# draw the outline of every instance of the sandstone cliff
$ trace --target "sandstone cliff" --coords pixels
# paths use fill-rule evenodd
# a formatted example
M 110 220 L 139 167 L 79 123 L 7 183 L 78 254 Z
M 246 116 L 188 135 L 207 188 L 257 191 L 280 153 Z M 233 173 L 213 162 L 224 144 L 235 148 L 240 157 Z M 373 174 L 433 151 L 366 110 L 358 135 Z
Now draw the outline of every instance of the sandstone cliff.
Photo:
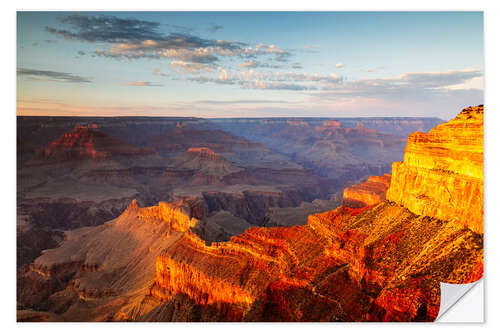
M 387 174 L 380 176 L 370 176 L 365 182 L 344 189 L 342 204 L 344 206 L 354 208 L 359 208 L 367 206 L 371 206 L 386 200 L 386 193 L 389 187 L 391 179 L 391 175 Z
M 148 304 L 154 304 L 161 320 L 186 320 L 195 312 L 200 314 L 199 320 L 257 320 L 298 321 L 335 320 L 348 321 L 385 320 L 390 321 L 433 320 L 439 312 L 439 281 L 461 283 L 475 281 L 482 273 L 482 236 L 451 222 L 416 215 L 395 204 L 382 203 L 371 209 L 351 209 L 342 207 L 327 213 L 311 215 L 306 226 L 279 228 L 253 228 L 225 243 L 217 243 L 207 246 L 188 233 L 157 257 L 155 283 L 150 292 L 152 298 L 147 299 Z M 149 310 L 144 312 L 134 311 L 135 320 L 155 319 L 148 316 Z M 185 313 L 177 309 L 186 305 Z
M 465 108 L 456 118 L 438 126 L 427 133 L 416 132 L 409 136 L 403 162 L 395 162 L 393 165 L 392 182 L 387 194 L 387 199 L 393 201 L 406 207 L 415 214 L 424 215 L 446 220 L 454 220 L 476 232 L 482 233 L 483 227 L 483 106 Z

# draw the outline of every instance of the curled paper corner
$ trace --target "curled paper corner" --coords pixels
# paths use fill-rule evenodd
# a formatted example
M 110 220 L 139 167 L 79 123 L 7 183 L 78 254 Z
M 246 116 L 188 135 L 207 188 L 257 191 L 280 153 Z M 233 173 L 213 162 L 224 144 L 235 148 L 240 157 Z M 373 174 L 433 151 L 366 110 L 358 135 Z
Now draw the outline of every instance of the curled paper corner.
M 480 305 L 480 319 L 472 320 L 475 322 L 483 322 L 483 313 L 482 315 L 483 305 L 483 277 L 477 281 L 466 284 L 452 284 L 440 282 L 441 293 L 440 308 L 438 315 L 435 321 L 442 322 L 467 322 L 467 318 L 457 319 L 449 318 L 447 312 L 465 295 L 473 288 L 477 285 L 481 286 L 480 293 L 475 296 L 472 300 L 471 298 L 473 304 L 463 304 L 464 310 L 478 310 L 478 305 Z M 475 303 L 479 302 L 479 304 Z

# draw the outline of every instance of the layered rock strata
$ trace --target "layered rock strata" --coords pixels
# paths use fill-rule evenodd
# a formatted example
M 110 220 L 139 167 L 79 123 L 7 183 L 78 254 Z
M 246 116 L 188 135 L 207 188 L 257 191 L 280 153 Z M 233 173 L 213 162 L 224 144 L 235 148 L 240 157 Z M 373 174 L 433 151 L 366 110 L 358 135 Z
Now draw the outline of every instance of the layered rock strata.
M 406 207 L 415 214 L 430 216 L 439 219 L 456 221 L 476 232 L 482 233 L 483 225 L 483 106 L 465 108 L 457 117 L 444 124 L 439 125 L 427 133 L 417 132 L 409 136 L 403 162 L 394 162 L 391 185 L 387 193 L 387 199 Z
M 222 156 L 216 153 L 209 148 L 203 147 L 191 147 L 183 154 L 173 159 L 172 168 L 182 170 L 184 169 L 195 170 L 206 175 L 212 175 L 221 177 L 229 174 L 243 170 L 243 169 L 234 166 Z
M 59 138 L 51 142 L 43 148 L 37 151 L 37 157 L 41 159 L 47 159 L 60 161 L 86 159 L 99 160 L 104 160 L 108 159 L 112 156 L 122 155 L 123 156 L 150 155 L 154 154 L 154 150 L 131 145 L 113 138 L 91 126 L 76 126 L 73 131 L 65 133 Z
M 482 236 L 453 223 L 416 215 L 395 204 L 381 203 L 374 208 L 353 209 L 342 207 L 330 212 L 310 216 L 307 226 L 280 228 L 253 228 L 225 243 L 216 243 L 208 246 L 188 233 L 157 257 L 155 283 L 150 292 L 158 307 L 170 306 L 179 308 L 179 295 L 186 297 L 193 304 L 191 310 L 200 313 L 200 320 L 301 321 L 331 320 L 352 321 L 386 321 L 433 320 L 439 312 L 440 295 L 439 282 L 466 283 L 473 281 L 482 274 Z M 148 314 L 136 313 L 136 320 L 143 320 Z M 180 315 L 174 311 L 173 318 Z
M 371 206 L 383 202 L 386 198 L 386 193 L 389 187 L 391 179 L 391 174 L 385 174 L 381 176 L 371 176 L 364 182 L 360 184 L 354 185 L 345 189 L 343 194 L 342 205 L 348 207 L 355 208 L 359 208 L 367 206 Z
M 140 208 L 135 199 L 118 218 L 96 227 L 87 227 L 65 232 L 65 238 L 57 248 L 46 250 L 25 271 L 18 275 L 17 301 L 25 307 L 62 315 L 57 320 L 70 321 L 99 321 L 112 319 L 116 312 L 125 304 L 132 302 L 131 298 L 142 295 L 155 274 L 155 259 L 159 253 L 197 223 L 197 219 L 192 217 L 185 203 L 161 203 L 157 206 Z

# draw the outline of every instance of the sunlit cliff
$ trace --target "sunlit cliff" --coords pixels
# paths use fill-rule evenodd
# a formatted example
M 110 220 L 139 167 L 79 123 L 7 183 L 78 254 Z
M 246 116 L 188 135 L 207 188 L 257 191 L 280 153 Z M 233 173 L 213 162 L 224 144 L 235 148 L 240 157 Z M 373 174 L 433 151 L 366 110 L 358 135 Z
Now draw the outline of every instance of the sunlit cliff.
M 370 176 L 365 182 L 344 189 L 342 205 L 354 208 L 359 208 L 367 206 L 370 206 L 385 200 L 386 193 L 391 181 L 391 174 L 385 174 L 381 176 Z
M 428 133 L 417 132 L 410 135 L 408 141 L 403 162 L 397 162 L 393 164 L 392 182 L 387 194 L 387 199 L 393 201 L 406 207 L 415 214 L 425 215 L 445 220 L 453 220 L 463 224 L 476 232 L 482 233 L 483 209 L 483 106 L 465 108 L 457 117 L 444 124 L 439 125 Z

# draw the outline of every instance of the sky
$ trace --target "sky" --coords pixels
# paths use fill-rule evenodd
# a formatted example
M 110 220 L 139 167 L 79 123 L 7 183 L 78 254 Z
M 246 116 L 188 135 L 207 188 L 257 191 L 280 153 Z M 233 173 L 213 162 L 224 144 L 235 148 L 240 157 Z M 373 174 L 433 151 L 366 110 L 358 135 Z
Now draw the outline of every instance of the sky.
M 483 103 L 484 93 L 483 12 L 17 12 L 17 115 L 88 116 L 173 116 L 216 117 L 407 117 L 419 116 L 438 117 L 447 120 L 453 117 L 464 107 Z

